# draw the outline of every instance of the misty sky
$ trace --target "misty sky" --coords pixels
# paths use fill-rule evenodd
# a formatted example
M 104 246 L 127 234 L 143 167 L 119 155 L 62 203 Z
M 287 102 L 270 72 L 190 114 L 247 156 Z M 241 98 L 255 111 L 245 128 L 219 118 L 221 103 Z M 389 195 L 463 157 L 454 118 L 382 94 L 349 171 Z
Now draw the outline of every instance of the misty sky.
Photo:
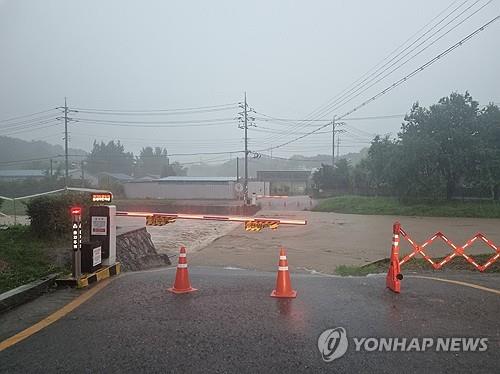
M 246 90 L 249 104 L 260 115 L 291 119 L 303 119 L 355 81 L 442 12 L 442 16 L 412 39 L 417 38 L 455 8 L 461 7 L 419 42 L 430 36 L 462 11 L 466 12 L 426 43 L 428 44 L 489 1 L 475 1 L 250 1 L 40 1 L 0 0 L 0 120 L 62 106 L 66 95 L 69 107 L 112 110 L 148 110 L 213 106 L 240 102 Z M 115 116 L 91 113 L 71 113 L 72 117 L 88 121 L 71 123 L 71 147 L 90 150 L 94 139 L 102 140 L 121 139 L 127 150 L 137 153 L 145 145 L 166 147 L 171 154 L 185 153 L 238 151 L 243 149 L 242 133 L 234 119 L 239 111 L 235 104 L 216 111 L 178 115 L 129 115 Z M 453 91 L 463 92 L 467 90 L 482 104 L 500 101 L 500 22 L 496 22 L 474 38 L 404 84 L 349 117 L 383 116 L 406 113 L 415 101 L 427 106 Z M 353 100 L 329 113 L 311 117 L 328 121 L 334 114 L 340 116 L 449 47 L 500 13 L 499 1 L 492 2 L 398 70 Z M 250 129 L 250 149 L 257 150 L 277 146 L 324 123 L 273 122 L 258 120 L 257 131 Z M 358 150 L 367 144 L 372 133 L 396 133 L 403 117 L 378 120 L 349 121 L 341 140 L 341 154 Z M 55 144 L 62 144 L 63 122 L 56 126 L 57 111 L 39 115 L 45 119 L 42 125 L 29 127 L 23 132 L 5 130 L 13 121 L 0 122 L 1 134 L 32 140 L 40 139 Z M 273 150 L 273 156 L 287 157 L 294 154 L 312 155 L 331 152 L 331 134 L 321 133 Z M 237 157 L 235 153 L 218 155 L 172 156 L 173 160 L 187 162 L 200 159 L 215 162 Z M 193 121 L 197 126 L 167 127 L 165 121 Z M 88 119 L 113 121 L 121 126 L 91 123 Z M 161 122 L 163 127 L 144 127 L 149 122 Z

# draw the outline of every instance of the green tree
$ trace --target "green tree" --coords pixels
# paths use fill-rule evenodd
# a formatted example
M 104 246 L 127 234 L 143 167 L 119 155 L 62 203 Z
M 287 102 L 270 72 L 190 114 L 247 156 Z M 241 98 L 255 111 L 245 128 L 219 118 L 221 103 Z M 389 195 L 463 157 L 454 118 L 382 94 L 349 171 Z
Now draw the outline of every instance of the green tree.
M 94 140 L 92 152 L 87 156 L 87 168 L 90 173 L 108 172 L 115 173 L 121 173 L 131 175 L 133 170 L 134 160 L 133 154 L 129 152 L 125 152 L 124 147 L 119 141 L 115 142 L 111 141 L 106 144 L 105 142 L 98 143 Z
M 341 159 L 336 162 L 334 167 L 326 164 L 322 164 L 320 168 L 313 173 L 313 179 L 316 189 L 329 190 L 334 190 L 334 189 L 346 191 L 346 190 L 351 188 L 351 167 L 347 159 Z
M 178 162 L 174 162 L 163 167 L 161 173 L 161 177 L 176 176 L 183 176 L 187 175 L 187 168 L 185 168 Z
M 494 199 L 499 201 L 500 197 L 500 109 L 491 103 L 480 112 L 478 137 L 479 141 L 478 151 L 474 160 L 474 167 L 470 170 L 472 171 L 469 175 L 469 179 L 478 181 L 489 188 Z
M 397 138 L 392 140 L 387 137 L 383 138 L 377 137 L 373 140 L 366 159 L 354 170 L 354 180 L 356 185 L 363 184 L 378 192 L 385 189 L 402 197 L 426 197 L 450 199 L 457 195 L 459 187 L 487 187 L 492 191 L 492 195 L 498 199 L 500 187 L 500 110 L 492 104 L 480 111 L 478 103 L 467 92 L 463 94 L 453 93 L 448 97 L 441 98 L 438 103 L 424 109 L 416 102 L 406 117 Z
M 409 115 L 406 116 L 399 137 L 403 150 L 403 154 L 406 161 L 403 165 L 409 168 L 418 179 L 439 189 L 440 182 L 444 182 L 446 199 L 452 199 L 459 183 L 463 183 L 468 171 L 473 165 L 474 155 L 477 150 L 478 118 L 479 111 L 477 102 L 473 100 L 470 94 L 466 92 L 464 95 L 453 93 L 448 97 L 441 98 L 438 103 L 431 106 L 428 110 L 420 107 L 418 103 L 414 105 Z
M 138 165 L 136 169 L 136 176 L 143 176 L 148 174 L 157 175 L 162 175 L 163 170 L 169 166 L 169 160 L 167 154 L 167 149 L 158 147 L 153 148 L 148 146 L 141 149 L 139 157 L 137 161 Z

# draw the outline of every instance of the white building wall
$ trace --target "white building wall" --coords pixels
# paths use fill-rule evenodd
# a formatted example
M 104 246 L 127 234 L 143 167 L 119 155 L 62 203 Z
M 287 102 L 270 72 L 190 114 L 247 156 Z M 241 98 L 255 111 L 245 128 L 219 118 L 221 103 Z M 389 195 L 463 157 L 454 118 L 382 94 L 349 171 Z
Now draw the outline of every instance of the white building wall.
M 125 183 L 124 187 L 126 198 L 143 198 L 180 199 L 235 199 L 234 182 L 221 183 L 199 182 L 153 182 L 131 183 Z
M 248 184 L 248 190 L 249 196 L 250 198 L 254 192 L 257 195 L 270 195 L 270 184 L 269 182 L 259 181 L 249 181 Z
M 128 182 L 130 183 L 124 183 L 124 190 L 126 198 L 160 198 L 160 190 L 157 182 L 152 182 L 134 183 Z

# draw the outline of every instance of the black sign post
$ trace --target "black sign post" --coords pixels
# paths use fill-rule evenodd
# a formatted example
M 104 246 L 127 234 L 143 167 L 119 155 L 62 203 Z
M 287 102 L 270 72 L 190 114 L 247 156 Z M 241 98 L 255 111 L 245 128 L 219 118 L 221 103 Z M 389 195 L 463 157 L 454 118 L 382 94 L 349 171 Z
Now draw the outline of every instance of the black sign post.
M 80 207 L 71 207 L 72 223 L 72 249 L 73 247 L 72 256 L 72 272 L 73 278 L 78 279 L 81 277 L 81 256 L 82 234 L 82 229 L 81 214 L 82 212 Z

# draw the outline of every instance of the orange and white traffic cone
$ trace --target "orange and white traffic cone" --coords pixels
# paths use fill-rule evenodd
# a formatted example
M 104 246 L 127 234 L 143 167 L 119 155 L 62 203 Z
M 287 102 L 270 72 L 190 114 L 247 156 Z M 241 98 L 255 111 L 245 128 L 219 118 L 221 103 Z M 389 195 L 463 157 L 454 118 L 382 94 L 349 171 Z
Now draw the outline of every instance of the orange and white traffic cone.
M 281 248 L 280 253 L 278 271 L 276 283 L 276 289 L 272 291 L 270 297 L 285 298 L 296 298 L 297 292 L 292 289 L 286 254 L 284 248 Z
M 395 222 L 393 226 L 393 237 L 392 242 L 390 264 L 388 273 L 386 277 L 386 287 L 396 293 L 400 293 L 401 287 L 401 281 L 403 277 L 400 270 L 399 255 L 399 242 L 400 228 L 401 226 L 399 222 Z
M 175 281 L 173 286 L 167 290 L 177 294 L 184 293 L 192 292 L 198 290 L 190 286 L 187 261 L 186 253 L 186 249 L 183 245 L 180 250 L 179 258 L 176 273 Z

